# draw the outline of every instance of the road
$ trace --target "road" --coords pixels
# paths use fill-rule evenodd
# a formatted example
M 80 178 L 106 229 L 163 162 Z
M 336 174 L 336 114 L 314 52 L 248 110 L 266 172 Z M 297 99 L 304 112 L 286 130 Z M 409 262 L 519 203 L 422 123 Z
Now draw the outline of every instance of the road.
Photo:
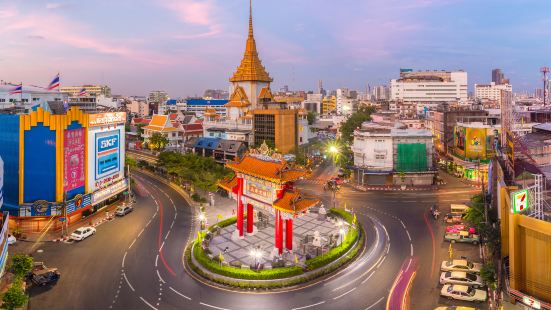
M 432 203 L 447 204 L 454 201 L 467 200 L 472 194 L 472 189 L 451 187 L 445 191 L 416 193 L 363 193 L 344 188 L 338 195 L 339 201 L 354 209 L 366 232 L 367 245 L 357 261 L 337 274 L 305 288 L 274 293 L 237 292 L 215 288 L 196 281 L 185 272 L 182 262 L 183 250 L 188 239 L 195 236 L 194 212 L 178 193 L 158 180 L 142 174 L 136 174 L 137 202 L 133 213 L 98 226 L 97 234 L 79 243 L 44 243 L 37 248 L 43 251 L 33 253 L 34 257 L 60 269 L 62 277 L 57 285 L 49 289 L 31 289 L 30 309 L 241 309 L 385 309 L 388 295 L 404 262 L 413 256 L 418 262 L 418 268 L 411 295 L 412 309 L 432 309 L 440 301 L 436 289 L 437 268 L 432 272 L 432 257 L 436 255 L 423 215 L 423 210 Z M 317 195 L 327 204 L 332 199 L 316 182 L 304 181 L 300 186 L 306 191 Z M 315 179 L 331 177 L 335 170 L 330 166 L 322 166 L 314 175 Z

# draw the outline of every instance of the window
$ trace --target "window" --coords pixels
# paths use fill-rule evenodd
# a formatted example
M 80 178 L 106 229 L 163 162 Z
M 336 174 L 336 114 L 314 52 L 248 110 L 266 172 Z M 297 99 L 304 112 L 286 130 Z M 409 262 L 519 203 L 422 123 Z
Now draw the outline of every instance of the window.
M 381 154 L 376 154 L 375 157 L 375 159 L 380 160 L 385 160 L 386 156 L 387 155 Z

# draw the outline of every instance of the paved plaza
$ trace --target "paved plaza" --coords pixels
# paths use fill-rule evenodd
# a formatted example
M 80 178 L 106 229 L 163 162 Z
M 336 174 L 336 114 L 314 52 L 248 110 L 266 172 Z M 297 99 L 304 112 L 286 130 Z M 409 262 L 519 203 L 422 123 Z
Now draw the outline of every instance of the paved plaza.
M 243 265 L 250 266 L 255 264 L 264 265 L 264 268 L 270 268 L 273 262 L 278 259 L 277 252 L 274 246 L 275 232 L 274 222 L 276 218 L 263 212 L 255 217 L 255 230 L 253 234 L 245 234 L 243 239 L 237 238 L 236 224 L 220 229 L 219 234 L 215 233 L 208 245 L 211 255 L 216 258 L 222 253 L 224 257 L 224 261 L 231 265 Z M 340 219 L 329 216 L 323 216 L 319 214 L 317 208 L 293 220 L 293 252 L 289 253 L 285 248 L 282 259 L 288 264 L 294 264 L 298 258 L 299 264 L 308 259 L 326 252 L 332 247 L 339 245 L 342 239 L 341 234 L 341 228 L 344 236 L 349 231 L 346 223 Z M 261 256 L 255 263 L 255 259 L 251 254 L 251 250 L 260 250 Z M 259 221 L 259 217 L 265 219 Z M 320 243 L 316 243 L 316 238 Z M 320 247 L 316 245 L 321 243 Z

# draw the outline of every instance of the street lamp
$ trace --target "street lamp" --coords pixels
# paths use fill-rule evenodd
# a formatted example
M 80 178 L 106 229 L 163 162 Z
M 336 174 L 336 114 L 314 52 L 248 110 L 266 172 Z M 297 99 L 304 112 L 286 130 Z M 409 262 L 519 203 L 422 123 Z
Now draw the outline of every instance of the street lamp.
M 254 260 L 254 268 L 257 269 L 258 269 L 259 261 L 262 257 L 262 253 L 260 249 L 253 249 L 250 251 L 250 255 Z
M 334 155 L 336 155 L 340 152 L 338 147 L 335 145 L 330 145 L 328 149 L 328 152 Z
M 198 217 L 198 218 L 200 221 L 200 229 L 203 230 L 205 229 L 205 225 L 206 217 L 204 213 L 200 213 Z
M 339 231 L 339 233 L 341 237 L 340 247 L 341 246 L 342 246 L 344 239 L 345 231 L 342 227 Z

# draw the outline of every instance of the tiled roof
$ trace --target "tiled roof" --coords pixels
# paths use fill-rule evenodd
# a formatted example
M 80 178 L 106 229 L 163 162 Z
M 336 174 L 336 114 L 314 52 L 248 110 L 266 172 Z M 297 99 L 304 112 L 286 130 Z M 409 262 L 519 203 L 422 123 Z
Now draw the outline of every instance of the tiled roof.
M 169 119 L 167 115 L 154 115 L 150 122 L 149 121 L 149 125 L 144 127 L 144 129 L 145 129 L 158 132 L 166 132 L 177 131 L 178 129 L 172 126 L 174 125 L 169 121 Z
M 175 113 L 173 113 L 169 115 L 170 120 L 173 121 L 177 119 L 178 115 Z
M 298 191 L 294 190 L 288 190 L 284 192 L 283 197 L 277 200 L 273 203 L 273 207 L 283 212 L 295 214 L 299 213 L 308 209 L 320 203 L 320 200 L 316 199 L 303 197 Z
M 198 139 L 197 138 L 195 145 L 196 148 L 201 148 L 206 149 L 215 150 L 220 142 L 221 139 L 217 138 L 213 138 L 203 137 Z
M 186 124 L 182 125 L 183 129 L 186 131 L 202 131 L 203 129 L 203 128 L 202 124 L 192 123 L 194 124 Z
M 273 161 L 263 160 L 253 156 L 248 155 L 238 162 L 229 162 L 225 165 L 232 170 L 253 176 L 259 178 L 282 184 L 300 179 L 306 175 L 306 172 L 293 169 L 287 165 L 287 163 L 283 161 Z
M 233 190 L 237 185 L 237 179 L 234 175 L 234 177 L 221 180 L 218 184 L 218 186 L 228 191 L 228 192 L 232 192 Z

